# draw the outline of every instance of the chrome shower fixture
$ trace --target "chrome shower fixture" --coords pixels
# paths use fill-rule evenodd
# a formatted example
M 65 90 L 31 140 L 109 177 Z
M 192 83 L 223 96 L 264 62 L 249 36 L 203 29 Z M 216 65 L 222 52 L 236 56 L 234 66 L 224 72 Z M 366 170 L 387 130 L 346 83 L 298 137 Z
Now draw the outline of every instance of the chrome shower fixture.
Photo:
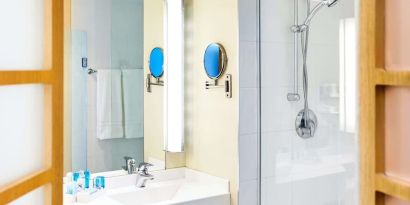
M 289 101 L 298 101 L 299 99 L 298 89 L 299 47 L 299 36 L 300 34 L 301 50 L 302 56 L 303 78 L 303 85 L 304 107 L 298 114 L 296 118 L 295 124 L 295 128 L 297 133 L 300 138 L 307 139 L 313 137 L 317 129 L 318 123 L 317 117 L 313 111 L 309 109 L 308 100 L 308 69 L 307 62 L 308 54 L 309 35 L 310 23 L 313 18 L 323 6 L 331 7 L 335 5 L 339 0 L 322 0 L 315 5 L 313 9 L 310 9 L 311 0 L 307 0 L 307 16 L 302 25 L 298 23 L 298 0 L 294 0 L 294 8 L 295 12 L 294 17 L 294 25 L 290 28 L 294 34 L 294 84 L 294 93 L 288 93 L 287 97 Z
M 303 24 L 299 25 L 296 23 L 291 27 L 291 31 L 300 33 L 305 31 L 309 26 L 311 21 L 316 14 L 325 6 L 330 7 L 328 8 L 335 6 L 339 0 L 322 0 L 311 10 L 309 9 L 308 14 Z M 309 7 L 311 6 L 307 6 Z
M 318 13 L 319 10 L 325 6 L 329 7 L 329 8 L 335 5 L 339 1 L 337 0 L 323 0 L 314 7 L 309 13 L 302 26 L 305 28 L 310 25 L 310 22 L 314 16 Z
M 295 123 L 296 131 L 298 135 L 299 136 L 304 139 L 310 138 L 313 137 L 316 131 L 317 127 L 317 118 L 315 114 L 312 110 L 309 109 L 306 113 L 304 109 L 298 113 Z

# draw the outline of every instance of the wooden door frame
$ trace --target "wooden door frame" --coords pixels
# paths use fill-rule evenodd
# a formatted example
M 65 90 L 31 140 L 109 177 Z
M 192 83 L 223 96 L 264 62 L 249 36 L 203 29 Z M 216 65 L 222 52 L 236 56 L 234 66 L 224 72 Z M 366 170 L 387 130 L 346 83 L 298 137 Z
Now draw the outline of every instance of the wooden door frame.
M 40 84 L 45 86 L 44 94 L 45 94 L 44 106 L 45 126 L 45 161 L 43 169 L 29 174 L 16 181 L 0 187 L 0 204 L 6 204 L 15 200 L 40 187 L 45 187 L 45 198 L 46 204 L 58 205 L 63 203 L 62 187 L 63 167 L 63 82 L 64 78 L 63 74 L 64 60 L 64 8 L 65 0 L 44 0 L 45 10 L 45 57 L 43 70 L 25 70 L 21 71 L 11 69 L 7 71 L 0 71 L 0 86 L 11 85 L 34 84 Z
M 360 0 L 360 87 L 360 172 L 360 190 L 361 205 L 384 205 L 385 196 L 390 196 L 401 199 L 406 201 L 410 201 L 410 184 L 389 177 L 385 175 L 385 146 L 384 142 L 385 132 L 385 86 L 410 86 L 410 72 L 400 71 L 387 71 L 385 68 L 385 0 Z

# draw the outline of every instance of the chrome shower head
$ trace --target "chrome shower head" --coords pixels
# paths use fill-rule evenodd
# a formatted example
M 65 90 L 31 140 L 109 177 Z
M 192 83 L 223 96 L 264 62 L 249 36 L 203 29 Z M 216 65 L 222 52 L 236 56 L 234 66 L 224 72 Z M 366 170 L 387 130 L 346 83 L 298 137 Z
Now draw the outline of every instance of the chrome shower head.
M 306 27 L 309 26 L 310 23 L 312 19 L 323 6 L 332 7 L 336 5 L 336 3 L 340 0 L 323 0 L 315 6 L 310 12 L 303 25 Z
M 326 6 L 327 5 L 328 7 L 332 7 L 336 5 L 339 0 L 324 0 Z

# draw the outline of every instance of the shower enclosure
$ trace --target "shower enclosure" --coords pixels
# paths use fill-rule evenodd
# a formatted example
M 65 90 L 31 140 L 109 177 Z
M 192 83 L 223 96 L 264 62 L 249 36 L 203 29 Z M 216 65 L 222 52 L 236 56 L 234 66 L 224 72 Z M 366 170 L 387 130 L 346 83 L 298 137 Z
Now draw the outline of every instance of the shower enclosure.
M 260 130 L 259 147 L 260 153 L 259 200 L 261 205 L 357 205 L 359 196 L 358 181 L 358 142 L 357 133 L 358 127 L 357 112 L 357 41 L 357 4 L 356 0 L 341 0 L 337 1 L 325 0 L 259 0 L 259 52 Z

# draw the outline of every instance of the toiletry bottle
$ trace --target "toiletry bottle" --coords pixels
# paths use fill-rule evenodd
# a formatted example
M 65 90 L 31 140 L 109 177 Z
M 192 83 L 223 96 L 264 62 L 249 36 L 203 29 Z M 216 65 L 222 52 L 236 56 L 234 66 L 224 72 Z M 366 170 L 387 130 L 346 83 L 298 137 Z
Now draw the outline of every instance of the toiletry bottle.
M 72 183 L 73 176 L 71 172 L 68 172 L 65 178 L 64 185 L 65 190 L 64 191 L 65 194 L 69 194 L 71 195 L 73 194 Z
M 98 176 L 95 178 L 95 182 L 94 184 L 95 188 L 100 189 L 104 189 L 105 187 L 105 178 L 102 176 Z
M 70 173 L 67 173 L 66 180 L 67 180 L 65 186 L 66 190 L 66 194 L 75 195 L 77 194 L 78 190 L 78 186 L 77 182 L 73 180 L 73 175 L 70 171 Z
M 90 176 L 91 178 L 89 170 L 86 170 L 84 173 L 84 188 L 86 189 L 90 188 L 89 183 L 90 185 Z

